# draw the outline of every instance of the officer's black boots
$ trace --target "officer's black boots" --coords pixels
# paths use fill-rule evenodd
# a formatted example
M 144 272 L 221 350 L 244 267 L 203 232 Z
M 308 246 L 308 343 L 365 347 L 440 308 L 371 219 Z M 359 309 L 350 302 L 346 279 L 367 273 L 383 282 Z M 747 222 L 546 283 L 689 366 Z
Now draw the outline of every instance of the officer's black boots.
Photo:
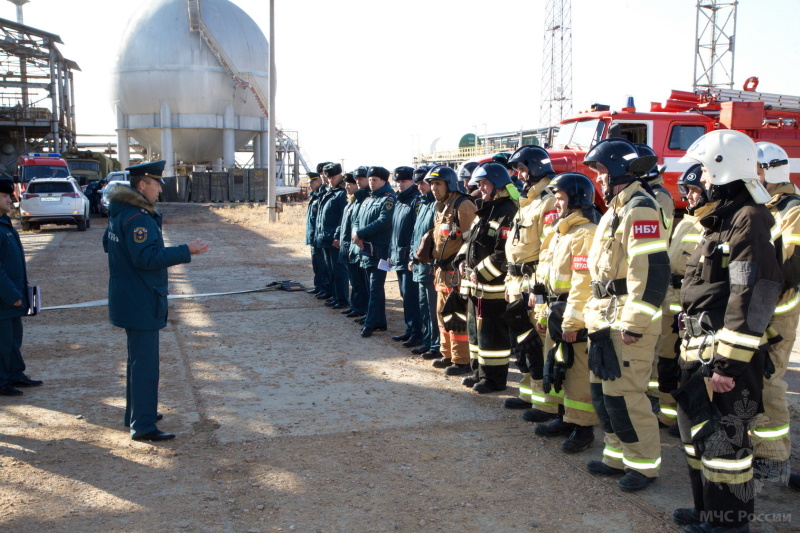
M 574 424 L 564 422 L 562 417 L 559 417 L 551 421 L 547 424 L 538 424 L 535 426 L 534 433 L 539 436 L 548 437 L 568 436 L 578 427 Z

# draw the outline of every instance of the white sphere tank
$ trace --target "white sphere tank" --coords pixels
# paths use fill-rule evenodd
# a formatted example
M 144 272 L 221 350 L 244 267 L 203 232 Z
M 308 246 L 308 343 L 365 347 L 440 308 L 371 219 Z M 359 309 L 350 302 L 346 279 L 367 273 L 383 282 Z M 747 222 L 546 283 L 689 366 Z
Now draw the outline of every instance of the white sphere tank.
M 117 106 L 118 128 L 163 157 L 161 128 L 166 125 L 172 129 L 172 147 L 176 159 L 189 163 L 210 162 L 223 156 L 223 128 L 233 129 L 237 148 L 245 145 L 257 134 L 266 130 L 266 120 L 253 92 L 247 86 L 238 86 L 198 32 L 190 31 L 188 0 L 149 0 L 142 5 L 138 15 L 129 22 L 122 39 L 118 61 L 112 73 L 112 103 Z M 266 99 L 268 84 L 269 44 L 256 23 L 242 10 L 228 0 L 200 0 L 201 18 L 229 60 L 235 72 L 251 73 Z M 168 108 L 168 114 L 164 118 L 164 103 Z

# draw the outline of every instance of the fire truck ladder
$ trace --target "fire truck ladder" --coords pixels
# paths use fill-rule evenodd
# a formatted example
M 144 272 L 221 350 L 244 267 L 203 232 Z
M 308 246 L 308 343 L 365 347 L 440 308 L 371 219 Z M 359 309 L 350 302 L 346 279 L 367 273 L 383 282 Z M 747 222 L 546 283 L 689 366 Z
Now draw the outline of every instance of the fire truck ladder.
M 200 0 L 187 0 L 188 4 L 190 32 L 198 32 L 203 40 L 229 75 L 234 79 L 237 87 L 245 87 L 250 89 L 254 95 L 258 104 L 262 111 L 265 117 L 268 117 L 267 100 L 261 90 L 257 82 L 251 73 L 247 72 L 239 72 L 235 67 L 230 59 L 204 22 L 201 15 L 200 6 Z
M 773 110 L 793 112 L 800 112 L 800 97 L 794 96 L 729 89 L 712 88 L 704 93 L 711 97 L 718 102 L 730 101 L 731 102 L 762 102 Z

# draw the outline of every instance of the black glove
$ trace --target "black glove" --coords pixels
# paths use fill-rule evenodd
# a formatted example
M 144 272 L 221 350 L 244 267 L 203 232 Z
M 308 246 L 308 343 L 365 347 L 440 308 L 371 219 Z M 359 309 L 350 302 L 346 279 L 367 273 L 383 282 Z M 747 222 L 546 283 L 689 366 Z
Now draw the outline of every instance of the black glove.
M 556 342 L 563 342 L 562 338 L 563 328 L 562 330 L 563 316 L 566 309 L 566 302 L 557 301 L 549 304 L 549 309 L 550 311 L 547 319 L 548 335 Z M 587 329 L 583 328 L 579 330 L 578 329 L 575 343 L 586 342 L 587 338 Z M 569 366 L 571 367 L 571 362 Z
M 555 353 L 557 346 L 549 350 L 544 363 L 542 381 L 542 388 L 547 395 L 553 387 L 555 380 L 555 374 L 556 370 L 555 365 Z
M 604 328 L 588 335 L 589 341 L 589 368 L 596 376 L 603 380 L 610 380 L 612 381 L 621 376 L 621 371 L 615 350 L 610 337 L 611 328 Z
M 447 297 L 440 314 L 446 331 L 451 332 L 462 333 L 466 330 L 467 302 L 466 297 L 461 295 L 456 287 Z
M 512 348 L 512 354 L 515 349 L 519 355 L 525 359 L 527 369 L 533 379 L 538 380 L 543 378 L 544 355 L 543 350 L 543 344 L 539 335 L 535 330 L 531 330 L 523 340 L 517 344 L 516 348 Z M 521 366 L 519 370 L 523 371 Z
M 765 379 L 769 379 L 775 373 L 776 369 L 768 350 L 764 350 L 765 354 L 764 365 L 764 369 L 763 374 Z

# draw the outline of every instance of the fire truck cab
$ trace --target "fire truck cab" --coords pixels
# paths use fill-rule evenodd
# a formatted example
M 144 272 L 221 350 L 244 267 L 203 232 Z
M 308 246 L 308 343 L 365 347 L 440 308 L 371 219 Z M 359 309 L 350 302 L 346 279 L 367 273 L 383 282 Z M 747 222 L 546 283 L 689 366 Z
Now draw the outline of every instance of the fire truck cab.
M 18 159 L 14 180 L 17 184 L 17 197 L 20 198 L 22 193 L 27 189 L 28 184 L 32 179 L 39 178 L 66 178 L 70 177 L 69 168 L 65 159 L 59 153 L 34 153 L 21 156 Z
M 649 112 L 637 112 L 632 104 L 618 111 L 612 110 L 607 106 L 593 105 L 591 111 L 563 120 L 548 149 L 554 169 L 557 173 L 571 171 L 584 173 L 594 180 L 594 175 L 582 162 L 590 148 L 600 140 L 615 137 L 649 145 L 658 156 L 658 164 L 665 166 L 664 180 L 679 209 L 687 207 L 678 190 L 676 182 L 691 164 L 678 162 L 694 141 L 706 133 L 716 129 L 736 129 L 749 135 L 755 142 L 766 141 L 781 145 L 790 156 L 791 181 L 800 186 L 800 133 L 797 126 L 800 115 L 800 97 L 796 97 L 755 92 L 751 84 L 749 89 L 743 91 L 716 89 L 696 93 L 673 91 L 665 105 L 653 103 Z

